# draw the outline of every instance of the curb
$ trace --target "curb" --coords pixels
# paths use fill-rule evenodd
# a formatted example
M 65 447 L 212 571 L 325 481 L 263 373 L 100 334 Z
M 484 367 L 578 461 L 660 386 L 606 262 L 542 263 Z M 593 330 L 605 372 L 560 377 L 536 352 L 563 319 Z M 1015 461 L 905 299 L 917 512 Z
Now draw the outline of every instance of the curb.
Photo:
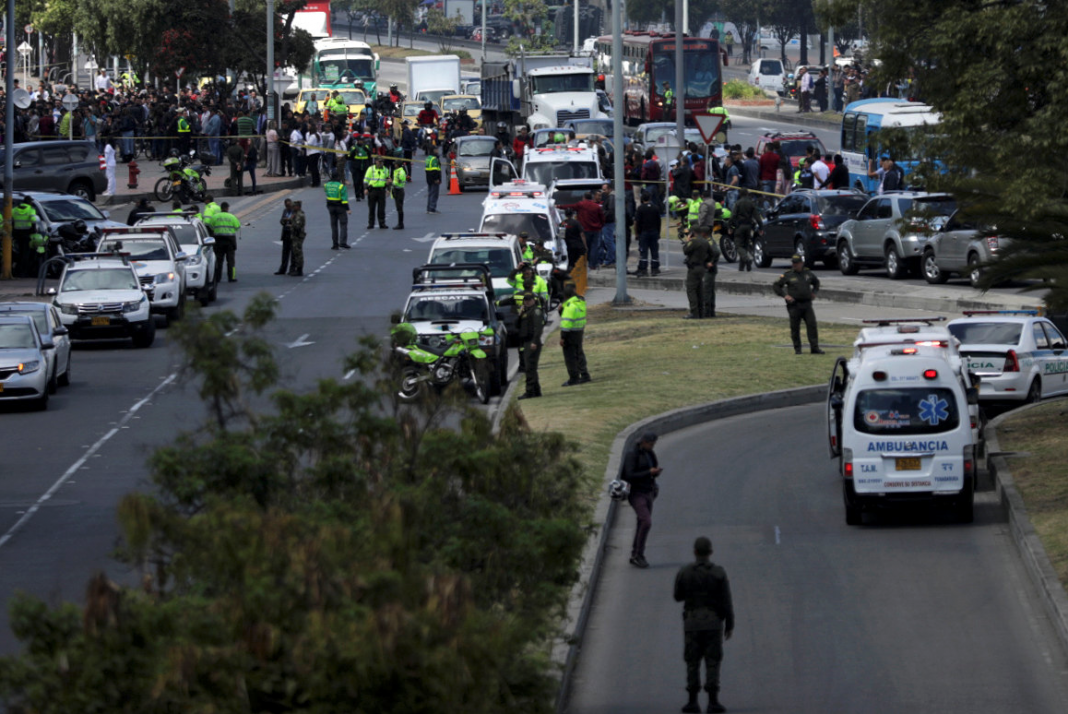
M 1043 607 L 1064 652 L 1068 654 L 1068 595 L 1060 582 L 1047 553 L 1030 520 L 1021 495 L 1015 486 L 1005 453 L 1001 452 L 997 436 L 997 429 L 1008 416 L 1015 415 L 1039 405 L 1051 403 L 1048 401 L 1015 409 L 990 421 L 984 432 L 988 450 L 988 469 L 993 475 L 1002 511 L 1008 524 L 1011 536 L 1030 578 L 1040 593 Z
M 587 540 L 579 567 L 580 577 L 572 589 L 567 607 L 567 620 L 564 630 L 552 647 L 552 660 L 563 667 L 555 710 L 559 714 L 567 711 L 571 681 L 581 650 L 583 638 L 596 592 L 599 573 L 604 561 L 610 531 L 615 519 L 618 503 L 608 497 L 606 485 L 621 472 L 623 455 L 637 443 L 638 436 L 645 431 L 654 431 L 660 436 L 696 425 L 749 413 L 819 402 L 826 397 L 826 385 L 810 386 L 728 399 L 669 411 L 633 423 L 618 433 L 613 442 L 592 522 L 603 524 Z
M 125 194 L 119 194 L 108 196 L 98 195 L 94 205 L 101 207 L 134 203 L 144 198 L 154 203 L 160 203 L 156 198 L 153 191 Z M 289 180 L 267 184 L 259 184 L 259 192 L 255 195 L 276 193 L 281 191 L 301 189 L 305 186 L 305 179 L 295 177 Z M 233 197 L 237 195 L 233 190 L 224 187 L 214 188 L 209 187 L 208 191 L 219 197 Z
M 960 312 L 967 310 L 1034 309 L 1040 309 L 1040 304 L 1010 304 L 1003 300 L 993 300 L 988 297 L 927 297 L 919 295 L 873 291 L 862 291 L 836 287 L 821 287 L 820 299 L 836 302 L 919 310 Z M 716 286 L 717 292 L 739 295 L 773 296 L 770 283 L 752 281 L 742 282 L 719 280 Z M 628 282 L 628 286 L 637 289 L 657 289 L 667 291 L 680 291 L 684 289 L 683 278 L 650 277 Z M 595 274 L 588 277 L 589 285 L 599 287 L 615 287 L 615 274 L 602 276 Z
M 753 119 L 760 119 L 768 121 L 837 130 L 841 130 L 841 120 L 836 121 L 815 116 L 811 114 L 801 114 L 795 111 L 766 111 L 739 106 L 735 107 L 727 105 L 728 111 L 733 115 Z M 783 106 L 794 106 L 797 104 L 788 104 L 784 101 Z

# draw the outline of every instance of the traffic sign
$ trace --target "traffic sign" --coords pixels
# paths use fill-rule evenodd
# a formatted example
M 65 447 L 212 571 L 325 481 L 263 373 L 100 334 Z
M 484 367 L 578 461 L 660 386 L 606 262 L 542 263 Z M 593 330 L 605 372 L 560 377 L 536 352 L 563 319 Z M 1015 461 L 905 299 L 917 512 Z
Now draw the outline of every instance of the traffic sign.
M 72 111 L 78 107 L 80 103 L 79 99 L 76 95 L 72 94 L 67 94 L 63 97 L 62 102 L 63 106 L 69 111 Z
M 34 32 L 34 28 L 31 24 L 27 24 L 24 28 L 24 32 L 27 34 L 30 34 Z
M 693 115 L 700 133 L 706 144 L 716 143 L 717 139 L 723 141 L 716 136 L 721 133 L 721 130 L 725 117 L 719 114 L 695 114 Z
M 185 70 L 184 66 L 178 68 L 175 72 L 177 78 L 181 78 L 181 77 Z

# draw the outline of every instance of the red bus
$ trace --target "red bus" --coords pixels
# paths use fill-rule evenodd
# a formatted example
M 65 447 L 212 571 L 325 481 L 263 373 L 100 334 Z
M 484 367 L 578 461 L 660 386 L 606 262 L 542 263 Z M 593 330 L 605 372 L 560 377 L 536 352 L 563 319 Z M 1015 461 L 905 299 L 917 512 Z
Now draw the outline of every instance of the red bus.
M 629 31 L 623 33 L 623 73 L 625 101 L 624 119 L 632 125 L 643 123 L 674 120 L 674 116 L 665 116 L 663 87 L 665 80 L 674 92 L 677 104 L 681 93 L 675 85 L 675 58 L 676 42 L 674 34 Z M 685 97 L 685 122 L 693 126 L 693 112 L 704 113 L 709 105 L 722 106 L 722 86 L 721 63 L 726 64 L 726 57 L 717 40 L 709 38 L 684 37 L 683 42 Z M 595 54 L 598 70 L 611 77 L 613 36 L 602 36 L 596 40 Z

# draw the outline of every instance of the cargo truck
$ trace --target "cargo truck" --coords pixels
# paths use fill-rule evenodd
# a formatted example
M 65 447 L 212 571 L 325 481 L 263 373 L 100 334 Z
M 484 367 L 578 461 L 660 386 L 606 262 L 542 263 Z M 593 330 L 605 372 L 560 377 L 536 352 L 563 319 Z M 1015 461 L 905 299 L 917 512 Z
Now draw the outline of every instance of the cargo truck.
M 532 55 L 495 62 L 484 62 L 482 66 L 482 98 L 484 122 L 504 122 L 513 127 L 526 124 L 533 130 L 549 127 L 559 127 L 569 120 L 589 118 L 608 118 L 600 109 L 594 85 L 595 78 L 591 58 L 562 55 Z
M 438 103 L 442 96 L 459 94 L 461 80 L 460 57 L 453 55 L 406 57 L 408 101 L 421 101 L 428 100 Z

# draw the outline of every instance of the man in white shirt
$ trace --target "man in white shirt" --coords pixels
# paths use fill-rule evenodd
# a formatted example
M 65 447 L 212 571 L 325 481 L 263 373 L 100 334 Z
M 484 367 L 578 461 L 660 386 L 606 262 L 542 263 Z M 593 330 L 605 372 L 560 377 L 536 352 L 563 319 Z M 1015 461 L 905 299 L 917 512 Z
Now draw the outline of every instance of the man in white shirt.
M 115 194 L 116 186 L 116 154 L 113 140 L 109 140 L 106 145 L 104 150 L 107 182 L 107 188 L 103 195 L 111 196 Z
M 111 86 L 111 81 L 105 70 L 101 69 L 95 79 L 95 87 L 98 92 L 107 92 Z
M 820 189 L 828 188 L 828 184 L 830 175 L 830 169 L 820 156 L 817 153 L 815 162 L 812 164 L 811 169 L 813 176 L 813 188 Z
M 801 76 L 800 83 L 800 88 L 801 94 L 799 102 L 799 112 L 811 112 L 811 94 L 814 82 L 812 75 L 806 68 Z
M 292 153 L 294 172 L 298 177 L 304 177 L 306 170 L 306 162 L 304 156 L 304 150 L 301 148 L 304 144 L 304 137 L 297 124 L 291 133 L 289 140 L 291 145 L 289 148 Z

